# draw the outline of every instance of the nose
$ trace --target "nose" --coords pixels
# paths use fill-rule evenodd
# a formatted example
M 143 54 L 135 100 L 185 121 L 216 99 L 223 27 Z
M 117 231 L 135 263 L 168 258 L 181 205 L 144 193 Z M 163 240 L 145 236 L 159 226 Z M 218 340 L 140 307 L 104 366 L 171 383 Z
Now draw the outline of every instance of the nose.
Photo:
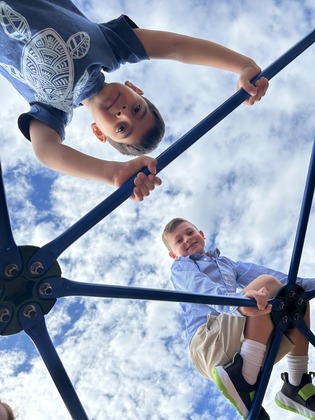
M 117 110 L 116 116 L 119 117 L 125 113 L 125 112 L 128 108 L 128 107 L 127 105 L 123 105 L 121 109 L 118 111 Z

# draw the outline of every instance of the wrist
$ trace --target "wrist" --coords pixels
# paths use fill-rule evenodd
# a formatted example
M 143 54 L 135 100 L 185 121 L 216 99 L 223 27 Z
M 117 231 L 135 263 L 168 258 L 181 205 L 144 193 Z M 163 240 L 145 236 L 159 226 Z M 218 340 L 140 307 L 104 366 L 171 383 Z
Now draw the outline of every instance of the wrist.
M 261 72 L 261 68 L 257 65 L 255 61 L 247 57 L 246 56 L 247 59 L 240 64 L 241 66 L 239 69 L 238 73 L 241 77 L 243 73 L 245 75 L 251 74 L 249 75 L 256 75 L 260 73 Z

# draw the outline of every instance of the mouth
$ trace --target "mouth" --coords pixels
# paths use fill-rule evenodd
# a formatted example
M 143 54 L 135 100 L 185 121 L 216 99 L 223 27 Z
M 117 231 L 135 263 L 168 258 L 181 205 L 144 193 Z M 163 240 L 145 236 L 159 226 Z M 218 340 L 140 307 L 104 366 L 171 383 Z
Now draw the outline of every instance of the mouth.
M 108 110 L 114 106 L 118 100 L 120 96 L 120 94 L 118 94 L 117 97 L 114 98 L 110 103 L 110 104 L 107 109 Z
M 198 243 L 196 242 L 193 243 L 187 247 L 186 251 L 188 251 L 192 248 Z

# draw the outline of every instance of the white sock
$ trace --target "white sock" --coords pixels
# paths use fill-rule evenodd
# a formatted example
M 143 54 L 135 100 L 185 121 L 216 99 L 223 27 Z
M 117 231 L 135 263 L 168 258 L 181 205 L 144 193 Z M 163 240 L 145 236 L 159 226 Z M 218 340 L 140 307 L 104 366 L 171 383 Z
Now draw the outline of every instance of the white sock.
M 294 386 L 296 386 L 300 385 L 302 378 L 303 374 L 308 372 L 308 362 L 309 358 L 308 355 L 304 356 L 296 356 L 288 354 L 287 356 L 288 374 L 289 383 Z
M 240 354 L 243 359 L 243 363 L 242 372 L 244 379 L 250 384 L 255 384 L 257 380 L 258 375 L 262 366 L 266 349 L 266 345 L 249 339 L 245 339 L 241 347 Z

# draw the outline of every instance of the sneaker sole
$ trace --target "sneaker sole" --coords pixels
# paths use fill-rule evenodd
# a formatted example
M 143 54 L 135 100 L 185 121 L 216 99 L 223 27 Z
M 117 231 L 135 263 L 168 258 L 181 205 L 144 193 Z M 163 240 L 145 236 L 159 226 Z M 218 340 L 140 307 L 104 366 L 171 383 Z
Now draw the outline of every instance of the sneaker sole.
M 286 396 L 280 391 L 276 394 L 275 400 L 276 404 L 280 407 L 287 410 L 294 412 L 307 418 L 313 420 L 315 420 L 315 412 L 314 414 L 310 414 L 308 409 L 305 407 Z
M 241 416 L 245 420 L 248 414 L 248 410 L 239 395 L 237 391 L 225 370 L 221 365 L 217 367 L 213 368 L 212 373 L 216 384 L 218 388 L 225 398 L 229 400 L 230 402 Z

